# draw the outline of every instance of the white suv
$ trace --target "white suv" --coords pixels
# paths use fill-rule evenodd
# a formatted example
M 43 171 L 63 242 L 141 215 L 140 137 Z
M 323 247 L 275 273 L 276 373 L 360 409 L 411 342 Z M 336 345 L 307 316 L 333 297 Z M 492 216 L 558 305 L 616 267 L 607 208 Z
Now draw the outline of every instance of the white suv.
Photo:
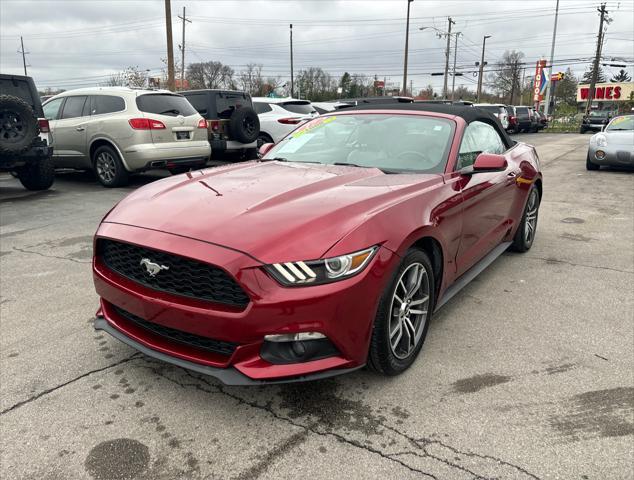
M 260 133 L 258 137 L 258 147 L 266 143 L 277 143 L 289 133 L 306 121 L 311 119 L 319 115 L 312 105 L 310 101 L 290 98 L 253 97 L 253 106 L 259 118 L 260 126 Z
M 67 91 L 51 98 L 43 105 L 44 115 L 49 121 L 55 140 L 53 159 L 56 168 L 93 169 L 99 181 L 106 187 L 117 187 L 127 184 L 129 175 L 151 169 L 166 169 L 173 173 L 179 173 L 194 167 L 204 167 L 209 159 L 211 151 L 207 136 L 207 125 L 205 121 L 184 97 L 165 90 L 146 90 L 123 87 L 98 87 Z
M 474 104 L 473 106 L 487 111 L 491 113 L 499 119 L 502 126 L 506 131 L 509 127 L 509 123 L 508 112 L 505 104 L 487 104 L 483 103 L 481 104 Z

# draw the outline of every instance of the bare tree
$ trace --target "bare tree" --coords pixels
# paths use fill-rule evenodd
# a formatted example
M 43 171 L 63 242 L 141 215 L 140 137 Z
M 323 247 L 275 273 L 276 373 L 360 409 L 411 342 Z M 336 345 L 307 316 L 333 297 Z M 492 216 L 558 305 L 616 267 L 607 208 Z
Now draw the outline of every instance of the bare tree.
M 514 98 L 520 91 L 521 73 L 523 66 L 522 60 L 524 56 L 523 52 L 513 51 L 506 51 L 502 57 L 502 61 L 495 65 L 495 70 L 489 76 L 489 82 L 495 91 L 509 97 L 508 104 L 514 104 Z
M 302 70 L 298 73 L 296 82 L 302 97 L 315 101 L 320 101 L 327 100 L 332 98 L 336 89 L 336 82 L 332 76 L 319 67 L 311 67 L 307 69 Z
M 146 70 L 140 70 L 138 66 L 130 66 L 122 71 L 114 74 L 105 82 L 106 86 L 119 86 L 138 87 L 142 87 L 147 84 L 148 74 Z
M 190 84 L 190 88 L 220 88 L 235 89 L 236 85 L 234 78 L 234 70 L 228 66 L 216 61 L 210 61 L 206 62 L 202 62 L 189 64 L 187 68 L 187 78 Z
M 263 94 L 264 81 L 262 77 L 262 66 L 254 63 L 249 63 L 243 71 L 239 74 L 238 82 L 241 88 L 253 96 L 262 96 Z

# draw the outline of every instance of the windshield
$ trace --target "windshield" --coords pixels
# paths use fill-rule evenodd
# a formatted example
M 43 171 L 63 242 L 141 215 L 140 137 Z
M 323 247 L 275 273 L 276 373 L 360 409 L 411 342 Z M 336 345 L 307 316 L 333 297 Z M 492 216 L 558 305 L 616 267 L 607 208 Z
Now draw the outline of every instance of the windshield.
M 590 111 L 589 116 L 592 117 L 607 117 L 609 114 L 609 112 L 603 111 Z
M 621 130 L 634 131 L 634 115 L 629 115 L 627 116 L 623 116 L 615 117 L 606 128 L 606 131 L 617 131 Z
M 293 132 L 273 148 L 263 159 L 279 159 L 287 161 L 327 164 L 350 164 L 360 167 L 375 167 L 390 173 L 409 172 L 440 173 L 444 172 L 455 124 L 450 120 L 419 115 L 356 114 L 358 115 L 334 115 L 321 117 L 307 123 Z
M 504 112 L 503 107 L 498 106 L 494 105 L 477 105 L 477 108 L 479 108 L 486 111 L 496 115 Z

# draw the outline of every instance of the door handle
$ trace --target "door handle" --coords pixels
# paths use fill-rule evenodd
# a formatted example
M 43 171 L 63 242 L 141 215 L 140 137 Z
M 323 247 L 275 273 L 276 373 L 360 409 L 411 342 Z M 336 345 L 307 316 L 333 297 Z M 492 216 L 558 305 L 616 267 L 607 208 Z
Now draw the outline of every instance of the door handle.
M 513 178 L 517 177 L 518 173 L 519 172 L 512 171 L 507 174 L 508 177 Z
M 76 127 L 76 131 L 81 132 L 85 130 L 85 127 L 81 126 L 77 126 L 79 127 Z

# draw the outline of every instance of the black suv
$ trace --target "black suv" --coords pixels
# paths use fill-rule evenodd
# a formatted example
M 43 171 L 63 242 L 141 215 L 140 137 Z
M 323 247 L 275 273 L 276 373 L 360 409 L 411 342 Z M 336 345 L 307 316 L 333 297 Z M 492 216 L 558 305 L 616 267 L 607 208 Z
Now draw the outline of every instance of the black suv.
M 0 171 L 8 171 L 14 173 L 18 178 L 24 187 L 30 190 L 46 190 L 54 183 L 54 170 L 52 158 L 53 150 L 48 122 L 44 117 L 40 98 L 32 78 L 25 76 L 0 74 Z
M 213 156 L 219 153 L 228 152 L 237 152 L 243 155 L 248 159 L 253 159 L 257 157 L 257 140 L 260 129 L 259 119 L 253 107 L 251 96 L 247 93 L 240 91 L 206 89 L 180 92 L 207 121 L 209 139 Z
M 580 133 L 583 134 L 587 131 L 592 131 L 597 132 L 602 131 L 611 119 L 612 115 L 612 111 L 600 110 L 591 110 L 588 115 L 583 117 L 581 126 L 580 127 Z

